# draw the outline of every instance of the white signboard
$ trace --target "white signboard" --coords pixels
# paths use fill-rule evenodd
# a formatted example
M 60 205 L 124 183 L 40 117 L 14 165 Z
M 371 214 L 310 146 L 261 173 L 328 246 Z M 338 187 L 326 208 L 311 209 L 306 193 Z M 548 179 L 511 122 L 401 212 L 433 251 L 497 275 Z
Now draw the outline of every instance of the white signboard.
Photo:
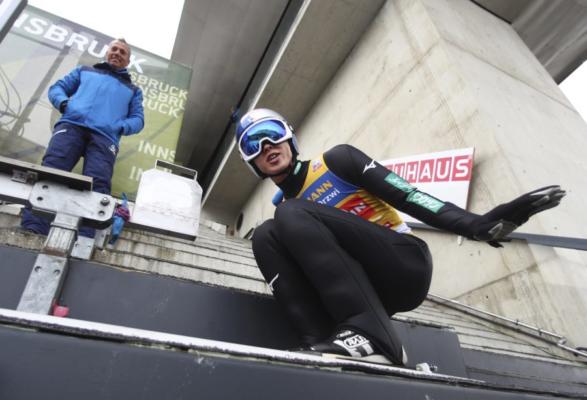
M 443 201 L 451 202 L 462 208 L 466 209 L 473 164 L 474 148 L 458 149 L 385 160 L 380 163 L 415 186 L 420 190 L 434 196 Z M 419 222 L 414 218 L 402 213 L 402 217 L 407 222 Z

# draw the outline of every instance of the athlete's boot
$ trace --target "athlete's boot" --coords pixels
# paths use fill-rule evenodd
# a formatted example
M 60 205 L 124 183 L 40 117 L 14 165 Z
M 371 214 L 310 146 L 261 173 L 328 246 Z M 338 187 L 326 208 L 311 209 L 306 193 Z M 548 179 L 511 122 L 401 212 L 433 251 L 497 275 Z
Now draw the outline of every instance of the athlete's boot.
M 347 358 L 359 361 L 363 361 L 386 364 L 394 364 L 378 350 L 374 343 L 364 336 L 353 331 L 347 329 L 337 333 L 327 340 L 302 349 L 302 351 L 316 352 L 327 356 L 332 355 L 336 357 Z M 407 356 L 402 346 L 402 362 L 404 366 L 407 362 Z

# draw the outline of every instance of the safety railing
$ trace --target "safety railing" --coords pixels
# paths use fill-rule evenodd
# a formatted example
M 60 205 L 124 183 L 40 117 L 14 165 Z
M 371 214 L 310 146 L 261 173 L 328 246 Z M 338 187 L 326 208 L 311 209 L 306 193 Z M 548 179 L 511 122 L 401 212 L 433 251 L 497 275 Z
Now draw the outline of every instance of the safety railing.
M 514 330 L 542 340 L 554 345 L 577 356 L 584 357 L 587 362 L 587 352 L 583 351 L 583 348 L 574 348 L 566 345 L 567 339 L 563 336 L 525 323 L 518 320 L 508 318 L 483 310 L 461 303 L 457 301 L 429 293 L 427 299 L 434 303 L 449 307 L 476 317 Z
M 568 237 L 549 235 L 536 234 L 517 232 L 513 232 L 508 237 L 509 239 L 526 241 L 527 243 L 545 246 L 572 249 L 586 251 L 587 249 L 587 239 L 583 238 Z M 411 222 L 407 224 L 412 228 L 439 231 L 441 230 L 425 224 L 417 222 Z
M 429 294 L 428 299 L 435 303 L 450 307 L 469 314 L 512 329 L 519 332 L 541 339 L 562 349 L 570 352 L 577 356 L 584 357 L 587 361 L 587 353 L 583 347 L 574 348 L 566 345 L 567 339 L 561 335 L 527 324 L 518 320 L 514 320 L 449 299 L 433 294 Z M 531 244 L 553 247 L 571 249 L 583 251 L 587 251 L 587 239 L 581 238 L 513 232 L 507 238 L 514 240 L 521 240 Z M 411 222 L 407 224 L 412 228 L 439 231 L 438 229 L 422 223 L 416 222 Z

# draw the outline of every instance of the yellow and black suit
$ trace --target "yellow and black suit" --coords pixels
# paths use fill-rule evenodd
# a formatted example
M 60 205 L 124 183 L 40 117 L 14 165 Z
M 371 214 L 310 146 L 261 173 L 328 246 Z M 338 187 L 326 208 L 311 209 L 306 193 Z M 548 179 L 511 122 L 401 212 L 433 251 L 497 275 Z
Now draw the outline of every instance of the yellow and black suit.
M 290 319 L 299 331 L 304 342 L 310 344 L 322 341 L 339 329 L 351 329 L 368 337 L 393 362 L 401 364 L 401 346 L 388 317 L 396 312 L 414 309 L 425 299 L 430 285 L 432 270 L 431 257 L 425 242 L 413 235 L 396 210 L 404 211 L 429 224 L 457 231 L 465 226 L 466 212 L 420 191 L 352 146 L 338 145 L 312 161 L 297 161 L 287 178 L 279 186 L 287 199 L 277 206 L 274 219 L 266 221 L 254 231 L 253 250 L 258 264 L 275 297 L 285 308 Z

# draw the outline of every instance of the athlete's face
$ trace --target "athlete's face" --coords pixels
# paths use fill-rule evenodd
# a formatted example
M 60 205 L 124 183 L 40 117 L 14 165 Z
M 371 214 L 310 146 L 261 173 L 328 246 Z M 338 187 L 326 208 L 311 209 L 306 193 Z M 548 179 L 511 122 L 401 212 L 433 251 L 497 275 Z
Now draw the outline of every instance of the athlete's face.
M 287 141 L 279 144 L 273 144 L 267 141 L 263 143 L 262 153 L 253 160 L 257 168 L 262 172 L 270 176 L 285 170 L 291 164 L 293 157 L 289 143 Z M 282 177 L 280 176 L 271 178 L 278 183 L 285 178 L 286 174 L 285 172 Z

